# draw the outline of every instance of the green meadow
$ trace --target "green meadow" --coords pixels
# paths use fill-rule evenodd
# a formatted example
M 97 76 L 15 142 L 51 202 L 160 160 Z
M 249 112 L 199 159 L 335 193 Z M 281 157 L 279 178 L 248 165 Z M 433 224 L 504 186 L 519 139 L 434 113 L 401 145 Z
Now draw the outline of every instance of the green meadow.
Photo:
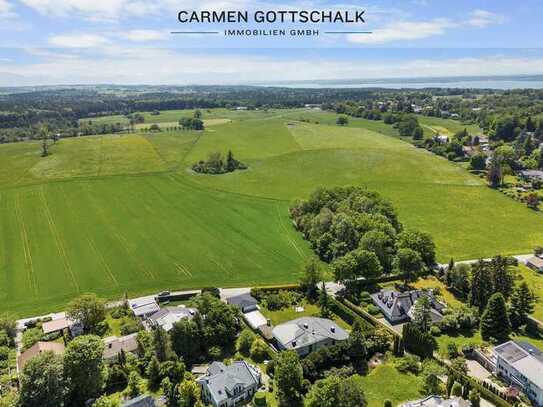
M 389 125 L 354 118 L 346 128 L 335 126 L 335 114 L 305 110 L 231 111 L 220 109 L 202 112 L 209 124 L 204 132 L 167 132 L 66 138 L 51 146 L 51 156 L 40 158 L 40 144 L 34 142 L 0 145 L 0 308 L 24 315 L 58 309 L 78 293 L 92 291 L 110 299 L 125 293 L 133 295 L 167 289 L 179 289 L 209 286 L 245 286 L 295 282 L 303 262 L 311 253 L 309 246 L 292 227 L 287 210 L 293 199 L 304 198 L 317 186 L 364 185 L 392 200 L 404 225 L 432 233 L 441 261 L 527 252 L 543 240 L 543 217 L 486 186 L 483 182 L 456 165 L 398 139 Z M 247 170 L 221 175 L 194 174 L 190 169 L 191 164 L 218 150 L 224 154 L 230 149 L 237 158 L 250 166 Z M 171 111 L 146 117 L 146 123 L 171 123 L 193 111 Z M 118 116 L 93 120 L 119 120 Z

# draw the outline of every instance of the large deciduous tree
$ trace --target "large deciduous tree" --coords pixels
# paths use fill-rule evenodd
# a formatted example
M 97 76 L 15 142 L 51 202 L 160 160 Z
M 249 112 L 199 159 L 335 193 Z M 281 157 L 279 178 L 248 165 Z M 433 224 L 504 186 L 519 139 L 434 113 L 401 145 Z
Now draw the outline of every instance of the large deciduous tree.
M 19 403 L 20 407 L 63 407 L 66 390 L 66 382 L 63 373 L 63 364 L 62 357 L 50 352 L 45 352 L 29 360 L 24 368 L 20 377 L 20 396 Z
M 89 335 L 77 337 L 68 344 L 64 357 L 64 375 L 69 384 L 68 388 L 69 392 L 68 399 L 71 405 L 78 406 L 84 405 L 87 400 L 98 397 L 100 395 L 104 382 L 104 373 L 102 357 L 104 346 L 102 341 L 98 336 Z
M 86 333 L 96 333 L 98 324 L 104 320 L 106 311 L 105 308 L 105 302 L 94 294 L 84 294 L 73 300 L 69 305 L 67 311 L 67 315 L 69 318 L 82 324 L 83 328 Z
M 303 405 L 303 372 L 298 355 L 295 351 L 285 351 L 278 355 L 275 362 L 275 380 L 277 387 L 279 402 L 280 407 L 299 407 Z
M 333 375 L 318 381 L 313 385 L 306 398 L 305 407 L 365 407 L 367 404 L 362 386 L 355 376 L 344 378 Z

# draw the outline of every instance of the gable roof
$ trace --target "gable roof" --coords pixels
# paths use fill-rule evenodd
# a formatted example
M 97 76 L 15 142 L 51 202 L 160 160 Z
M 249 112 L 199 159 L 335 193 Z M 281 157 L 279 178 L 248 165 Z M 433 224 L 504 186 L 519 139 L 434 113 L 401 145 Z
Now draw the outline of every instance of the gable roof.
M 533 383 L 543 390 L 543 352 L 537 348 L 526 342 L 509 341 L 494 348 L 495 354 L 505 361 Z
M 422 290 L 413 290 L 400 293 L 394 290 L 388 289 L 384 289 L 376 293 L 371 295 L 373 302 L 378 306 L 388 319 L 397 319 L 408 316 L 411 309 L 418 299 L 425 295 L 428 299 L 429 298 L 432 309 L 432 319 L 441 317 L 441 312 L 447 307 L 437 300 L 433 295 L 426 291 Z
M 122 407 L 155 407 L 155 402 L 152 396 L 148 395 L 142 395 L 133 399 L 125 401 L 121 406 Z
M 254 384 L 258 385 L 260 381 L 260 371 L 256 368 L 243 361 L 235 361 L 227 366 L 220 362 L 213 362 L 209 367 L 206 375 L 197 379 L 200 384 L 206 387 L 215 403 L 219 404 L 232 396 L 235 388 L 239 385 L 246 388 Z
M 158 304 L 153 296 L 149 296 L 147 297 L 143 297 L 135 299 L 128 300 L 129 305 L 131 309 L 136 316 L 140 316 L 149 315 L 160 310 L 160 308 Z
M 531 265 L 539 269 L 543 268 L 543 259 L 539 257 L 535 256 L 533 256 L 527 260 L 527 264 L 530 265 Z
M 170 331 L 173 327 L 174 324 L 184 318 L 192 319 L 197 312 L 197 308 L 189 308 L 182 306 L 177 307 L 166 307 L 155 313 L 150 316 L 149 320 L 156 324 L 160 326 L 166 331 Z
M 17 356 L 17 369 L 20 373 L 23 370 L 25 365 L 33 358 L 37 356 L 43 352 L 50 351 L 54 353 L 59 355 L 64 353 L 65 347 L 63 343 L 57 342 L 45 342 L 39 341 L 31 347 L 22 353 Z
M 65 316 L 64 317 L 46 322 L 43 323 L 42 327 L 44 334 L 46 334 L 63 330 L 67 328 L 69 328 L 74 325 L 74 321 L 71 320 Z
M 137 333 L 132 334 L 121 337 L 111 336 L 103 339 L 104 344 L 103 359 L 110 359 L 118 355 L 122 350 L 125 352 L 136 352 L 139 346 L 137 340 Z
M 341 328 L 333 321 L 328 319 L 313 317 L 302 317 L 276 326 L 272 331 L 274 337 L 286 348 L 295 349 L 303 347 L 329 339 L 339 341 L 346 340 L 348 336 L 347 332 Z

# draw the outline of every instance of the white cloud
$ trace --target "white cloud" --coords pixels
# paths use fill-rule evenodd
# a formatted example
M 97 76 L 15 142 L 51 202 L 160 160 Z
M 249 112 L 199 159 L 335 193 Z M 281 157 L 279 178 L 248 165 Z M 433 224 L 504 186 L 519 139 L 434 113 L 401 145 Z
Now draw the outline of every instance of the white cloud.
M 128 40 L 136 42 L 156 41 L 160 41 L 168 39 L 169 35 L 167 31 L 163 31 L 141 29 L 139 30 L 132 30 L 122 33 L 120 36 Z
M 465 27 L 485 28 L 491 25 L 504 23 L 505 17 L 485 10 L 477 9 L 470 12 L 468 20 L 464 22 L 458 22 L 445 18 L 438 18 L 427 21 L 411 21 L 401 20 L 390 22 L 381 28 L 374 29 L 372 34 L 366 35 L 348 35 L 347 38 L 350 42 L 356 43 L 375 44 L 380 44 L 398 41 L 410 41 L 444 35 L 450 28 L 467 28 Z
M 14 8 L 12 4 L 6 0 L 0 0 L 0 19 L 9 19 L 17 16 L 15 12 L 14 13 Z
M 48 43 L 53 47 L 66 48 L 92 48 L 97 47 L 104 46 L 109 44 L 109 40 L 103 36 L 94 34 L 65 34 L 59 35 L 52 36 L 48 39 Z
M 467 25 L 472 26 L 478 28 L 485 28 L 490 25 L 503 23 L 505 21 L 505 17 L 485 10 L 478 9 L 471 11 Z
M 372 30 L 372 34 L 366 35 L 348 35 L 348 40 L 352 42 L 372 44 L 379 44 L 396 41 L 416 40 L 445 34 L 446 30 L 454 26 L 454 23 L 447 19 L 440 18 L 429 21 L 400 21 L 391 23 L 382 28 Z
M 22 64 L 6 62 L 0 63 L 0 72 L 24 78 L 25 83 L 41 84 L 106 83 L 133 84 L 239 84 L 321 79 L 354 78 L 366 79 L 387 78 L 451 76 L 478 76 L 524 74 L 543 74 L 543 57 L 521 58 L 506 56 L 448 59 L 428 59 L 384 60 L 352 58 L 331 59 L 308 57 L 303 53 L 296 57 L 291 58 L 237 54 L 233 49 L 227 54 L 204 54 L 191 52 L 185 49 L 180 51 L 161 49 L 133 48 L 124 47 L 97 54 L 95 50 L 69 51 L 67 56 L 37 57 L 35 62 Z M 94 66 L 100 69 L 89 69 Z
M 211 0 L 186 0 L 184 1 L 172 0 L 71 0 L 19 0 L 27 6 L 46 16 L 65 17 L 81 17 L 92 20 L 103 20 L 108 21 L 121 19 L 124 17 L 146 17 L 160 15 L 170 14 L 172 19 L 176 17 L 176 12 L 180 9 L 208 9 L 215 10 L 239 8 L 251 3 L 249 0 L 223 0 L 219 1 Z

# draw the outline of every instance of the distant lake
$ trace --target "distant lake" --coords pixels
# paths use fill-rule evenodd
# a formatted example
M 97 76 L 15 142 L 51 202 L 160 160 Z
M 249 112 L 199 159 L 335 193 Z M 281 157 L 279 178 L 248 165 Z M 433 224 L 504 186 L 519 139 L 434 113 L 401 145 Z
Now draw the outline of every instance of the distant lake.
M 376 88 L 399 89 L 403 88 L 410 89 L 435 88 L 465 88 L 488 89 L 498 89 L 502 90 L 531 88 L 534 89 L 543 89 L 543 80 L 500 80 L 492 79 L 490 80 L 454 81 L 449 80 L 441 82 L 414 82 L 408 81 L 404 82 L 384 81 L 373 81 L 366 83 L 362 82 L 358 83 L 344 83 L 340 82 L 336 83 L 332 81 L 324 83 L 317 82 L 313 83 L 309 82 L 276 84 L 265 86 L 295 88 L 309 88 L 313 89 L 336 88 Z

